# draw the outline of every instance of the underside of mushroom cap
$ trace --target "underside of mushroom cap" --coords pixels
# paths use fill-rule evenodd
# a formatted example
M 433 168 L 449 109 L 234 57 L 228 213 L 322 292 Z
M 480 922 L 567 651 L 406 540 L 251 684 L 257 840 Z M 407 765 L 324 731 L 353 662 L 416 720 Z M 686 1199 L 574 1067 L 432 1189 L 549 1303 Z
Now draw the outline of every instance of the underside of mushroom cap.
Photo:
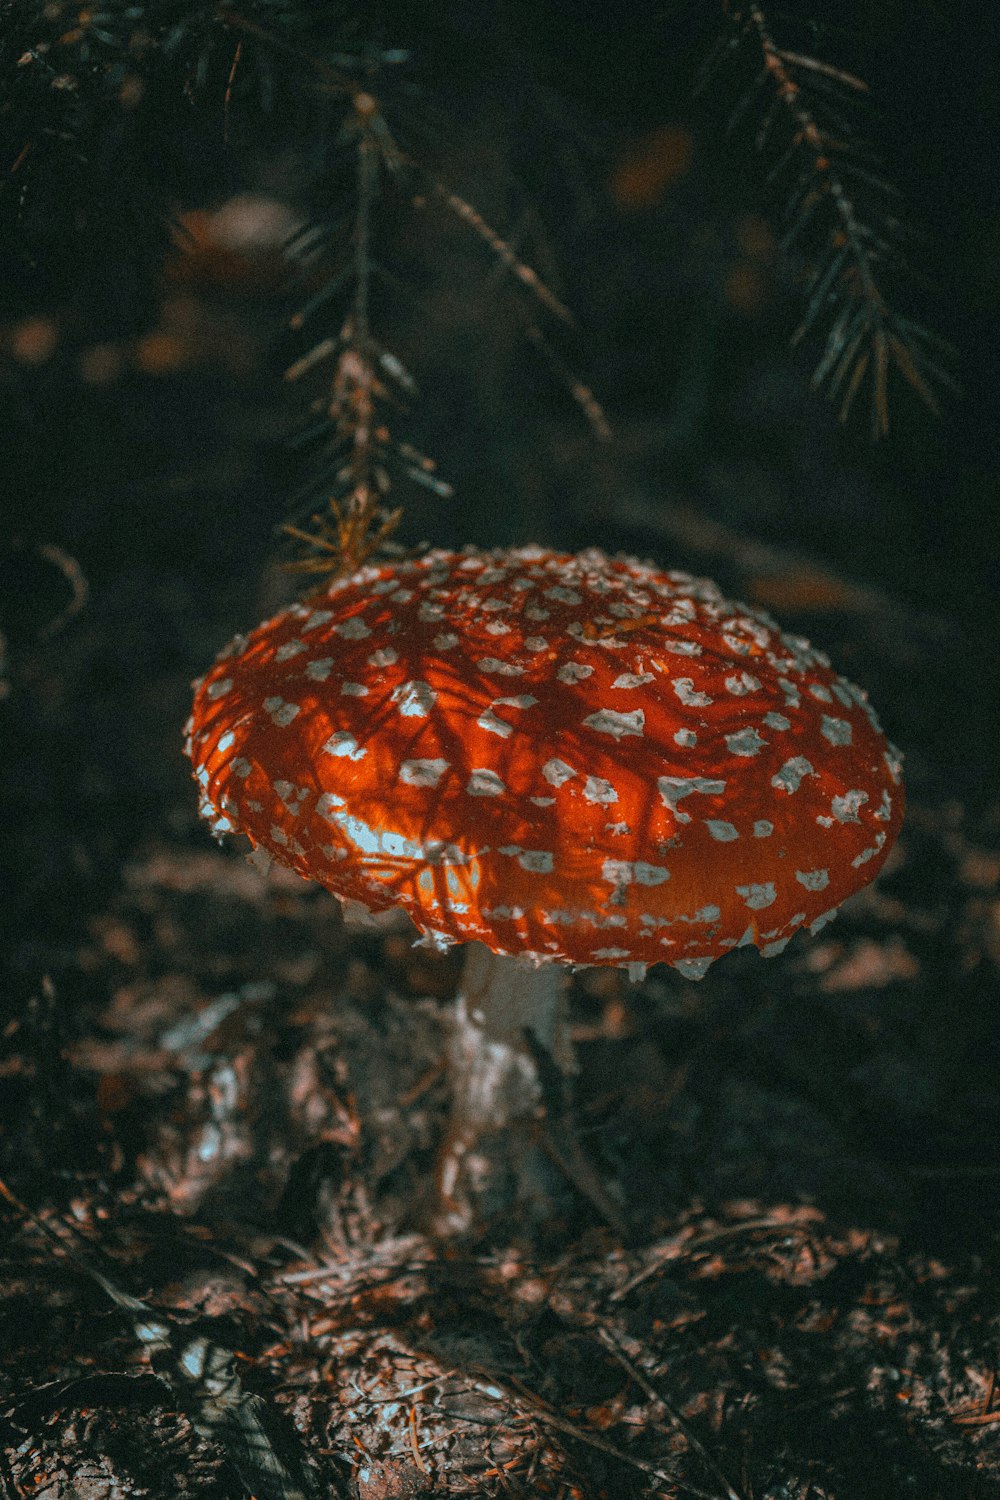
M 495 951 L 583 965 L 672 963 L 693 978 L 731 948 L 752 943 L 766 954 L 777 953 L 800 926 L 814 926 L 880 870 L 903 817 L 899 756 L 886 741 L 863 692 L 832 671 L 826 658 L 755 610 L 724 600 L 713 584 L 591 551 L 571 557 L 534 547 L 492 552 L 431 552 L 416 560 L 366 568 L 234 641 L 197 687 L 188 745 L 206 812 L 217 832 L 241 832 L 284 864 L 373 910 L 399 904 L 433 942 L 480 940 Z

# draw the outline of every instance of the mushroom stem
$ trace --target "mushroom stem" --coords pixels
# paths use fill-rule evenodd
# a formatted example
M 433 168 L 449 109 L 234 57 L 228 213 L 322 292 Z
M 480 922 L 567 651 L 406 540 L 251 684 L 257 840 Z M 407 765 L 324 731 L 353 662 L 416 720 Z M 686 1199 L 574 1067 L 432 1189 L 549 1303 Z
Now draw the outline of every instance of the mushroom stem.
M 469 1153 L 482 1136 L 536 1115 L 542 1103 L 542 1087 L 531 1039 L 549 1054 L 564 1076 L 575 1071 L 575 1060 L 569 1032 L 567 996 L 567 970 L 559 963 L 536 965 L 523 958 L 497 955 L 481 943 L 466 944 L 464 966 L 454 1011 L 448 1057 L 453 1089 L 451 1121 L 438 1163 L 437 1185 L 442 1227 L 451 1232 L 468 1226 L 470 1212 L 464 1201 L 462 1177 Z

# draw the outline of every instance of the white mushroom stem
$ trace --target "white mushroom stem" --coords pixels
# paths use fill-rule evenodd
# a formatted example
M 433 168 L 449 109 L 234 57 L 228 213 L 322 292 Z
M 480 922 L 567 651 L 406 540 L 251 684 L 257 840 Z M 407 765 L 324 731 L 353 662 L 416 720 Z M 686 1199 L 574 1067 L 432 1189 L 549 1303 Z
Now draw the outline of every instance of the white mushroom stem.
M 466 945 L 464 968 L 454 1010 L 449 1059 L 453 1090 L 451 1125 L 441 1154 L 438 1176 L 439 1194 L 447 1219 L 464 1219 L 459 1186 L 464 1160 L 481 1135 L 535 1115 L 542 1103 L 542 1089 L 528 1034 L 533 1036 L 565 1076 L 574 1072 L 576 1065 L 569 1031 L 566 968 L 556 963 L 535 965 L 523 958 L 498 956 L 482 944 L 475 942 Z

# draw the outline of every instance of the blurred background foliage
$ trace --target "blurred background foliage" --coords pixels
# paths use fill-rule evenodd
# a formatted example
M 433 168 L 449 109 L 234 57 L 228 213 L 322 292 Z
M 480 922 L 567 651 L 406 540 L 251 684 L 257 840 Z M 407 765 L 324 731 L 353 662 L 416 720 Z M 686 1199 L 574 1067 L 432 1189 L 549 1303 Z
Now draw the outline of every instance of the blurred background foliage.
M 92 571 L 122 543 L 155 561 L 203 555 L 206 568 L 269 551 L 274 526 L 349 493 L 358 479 L 358 386 L 342 356 L 359 353 L 377 434 L 365 456 L 379 503 L 404 504 L 403 541 L 589 541 L 608 523 L 640 531 L 662 502 L 680 501 L 747 534 L 828 548 L 853 571 L 883 570 L 906 592 L 939 594 L 920 563 L 931 548 L 956 600 L 993 581 L 976 533 L 996 486 L 994 445 L 988 438 L 997 307 L 994 269 L 1000 235 L 987 147 L 998 110 L 987 14 L 920 5 L 815 2 L 789 10 L 704 0 L 615 8 L 557 3 L 433 7 L 260 0 L 239 4 L 11 2 L 0 42 L 0 358 L 6 395 L 3 466 L 11 532 L 65 545 Z

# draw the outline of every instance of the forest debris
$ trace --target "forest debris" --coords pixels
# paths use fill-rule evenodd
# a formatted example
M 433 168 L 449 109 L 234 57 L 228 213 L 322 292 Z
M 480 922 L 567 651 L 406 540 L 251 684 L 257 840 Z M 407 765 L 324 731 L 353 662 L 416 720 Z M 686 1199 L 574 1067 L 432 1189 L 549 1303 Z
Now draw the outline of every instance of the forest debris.
M 262 1397 L 244 1389 L 235 1367 L 235 1353 L 203 1330 L 186 1328 L 146 1302 L 126 1292 L 22 1202 L 0 1178 L 0 1194 L 21 1218 L 41 1230 L 50 1244 L 102 1290 L 108 1299 L 129 1318 L 134 1334 L 147 1353 L 152 1368 L 184 1410 L 198 1434 L 220 1443 L 248 1489 L 264 1500 L 309 1500 L 318 1493 L 311 1477 Z

